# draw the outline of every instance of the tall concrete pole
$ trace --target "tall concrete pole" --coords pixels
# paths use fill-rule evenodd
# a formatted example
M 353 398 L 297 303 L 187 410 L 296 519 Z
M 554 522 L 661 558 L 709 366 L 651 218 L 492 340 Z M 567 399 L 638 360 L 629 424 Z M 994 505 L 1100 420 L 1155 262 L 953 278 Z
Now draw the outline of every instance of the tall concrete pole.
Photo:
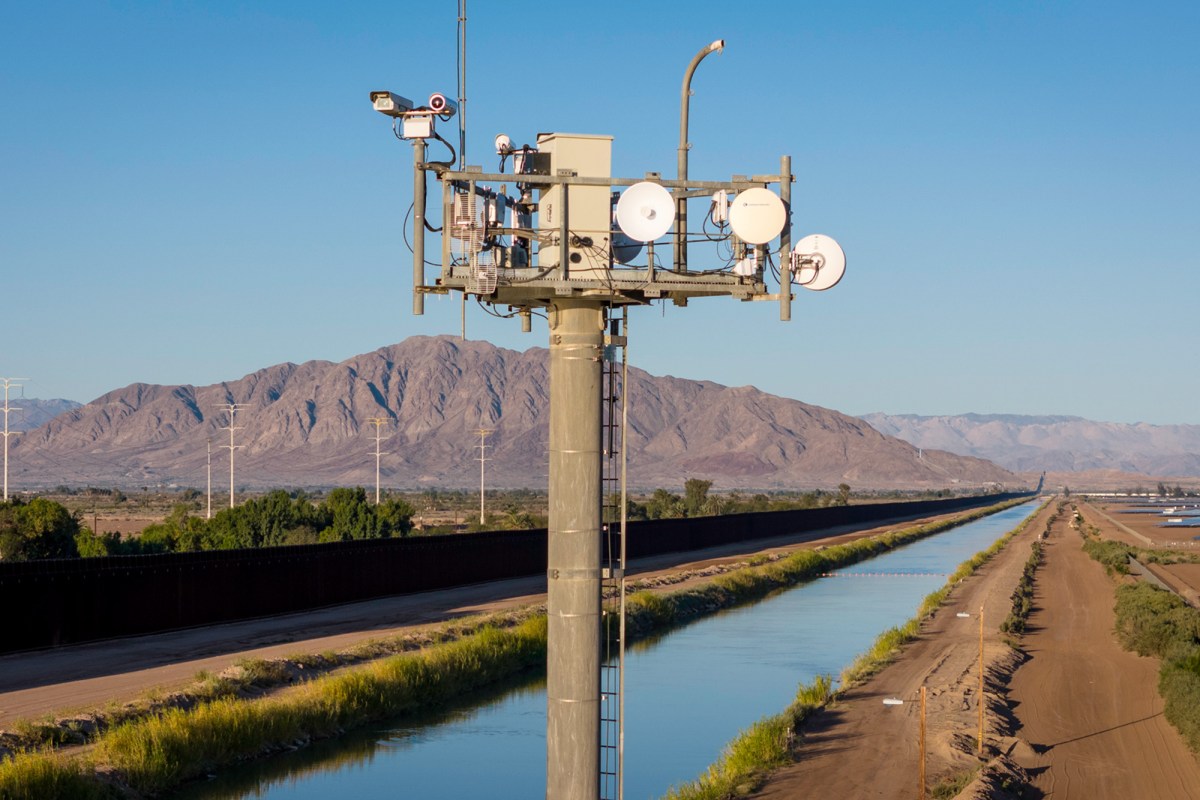
M 601 517 L 601 360 L 603 345 L 603 315 L 600 303 L 590 300 L 562 299 L 550 308 L 549 541 L 548 545 L 547 800 L 595 800 L 599 795 L 600 703 Z

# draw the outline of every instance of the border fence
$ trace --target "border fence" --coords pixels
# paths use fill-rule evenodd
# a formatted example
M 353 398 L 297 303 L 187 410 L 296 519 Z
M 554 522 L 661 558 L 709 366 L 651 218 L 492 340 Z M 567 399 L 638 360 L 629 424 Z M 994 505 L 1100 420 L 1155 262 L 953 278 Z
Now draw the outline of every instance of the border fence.
M 8 610 L 0 641 L 0 653 L 4 653 L 274 615 L 387 596 L 415 593 L 507 578 L 544 574 L 547 567 L 547 530 L 533 529 L 250 549 L 0 563 L 0 607 Z M 779 537 L 795 541 L 817 538 L 835 526 L 895 521 L 983 506 L 1022 496 L 1023 492 L 937 500 L 856 505 L 787 511 L 746 513 L 709 517 L 629 522 L 629 559 Z

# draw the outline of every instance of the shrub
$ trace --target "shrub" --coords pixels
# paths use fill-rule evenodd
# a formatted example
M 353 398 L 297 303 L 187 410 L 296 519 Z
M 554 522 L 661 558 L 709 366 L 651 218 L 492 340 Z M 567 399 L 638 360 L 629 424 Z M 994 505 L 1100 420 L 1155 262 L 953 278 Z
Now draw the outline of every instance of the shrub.
M 1103 564 L 1110 574 L 1129 574 L 1128 561 L 1133 549 L 1129 546 L 1118 542 L 1103 540 L 1090 536 L 1085 539 L 1084 549 L 1089 556 Z
M 1193 646 L 1189 655 L 1165 662 L 1160 670 L 1159 691 L 1165 700 L 1164 709 L 1165 716 L 1180 732 L 1185 741 L 1194 753 L 1200 753 L 1200 647 Z
M 1174 594 L 1147 583 L 1119 586 L 1116 593 L 1116 632 L 1123 647 L 1142 655 L 1165 656 L 1176 645 L 1189 645 L 1196 641 L 1200 615 Z
M 49 798 L 69 798 L 81 800 L 99 800 L 116 794 L 95 780 L 90 771 L 90 767 L 75 759 L 60 756 L 50 752 L 23 753 L 18 757 L 7 757 L 0 759 L 0 797 L 4 800 L 45 800 Z

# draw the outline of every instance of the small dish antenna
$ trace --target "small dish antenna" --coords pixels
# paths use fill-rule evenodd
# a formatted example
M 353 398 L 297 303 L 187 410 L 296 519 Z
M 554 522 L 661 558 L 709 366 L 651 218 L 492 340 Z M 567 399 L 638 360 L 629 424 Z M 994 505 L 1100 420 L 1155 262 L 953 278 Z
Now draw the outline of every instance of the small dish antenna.
M 729 223 L 737 237 L 748 244 L 766 244 L 781 233 L 786 222 L 787 212 L 782 200 L 774 193 L 762 187 L 744 190 L 735 197 L 729 211 Z
M 802 287 L 814 291 L 824 291 L 836 285 L 844 275 L 846 264 L 846 257 L 840 245 L 831 237 L 813 233 L 801 239 L 796 245 L 791 255 L 791 269 L 793 280 Z
M 675 217 L 675 205 L 670 192 L 660 185 L 652 182 L 641 182 L 631 186 L 621 194 L 616 207 L 616 218 L 621 231 L 631 239 L 638 242 L 649 242 L 658 239 L 670 229 Z

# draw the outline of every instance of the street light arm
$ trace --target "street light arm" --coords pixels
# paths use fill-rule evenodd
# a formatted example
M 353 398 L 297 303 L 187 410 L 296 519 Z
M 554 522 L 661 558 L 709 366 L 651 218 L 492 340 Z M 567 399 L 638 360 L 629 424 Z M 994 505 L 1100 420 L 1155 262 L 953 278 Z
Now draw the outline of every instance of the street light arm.
M 702 48 L 691 60 L 685 72 L 681 92 L 680 132 L 677 162 L 679 180 L 686 180 L 688 175 L 688 135 L 690 88 L 692 77 L 700 62 L 712 52 L 722 52 L 725 44 L 724 39 L 719 39 Z M 677 269 L 686 270 L 687 256 L 686 229 L 686 200 L 680 197 L 677 201 L 677 231 L 675 243 L 675 262 Z
M 687 171 L 686 154 L 688 147 L 687 137 L 688 133 L 690 86 L 693 75 L 699 64 L 706 56 L 713 52 L 722 52 L 725 44 L 724 39 L 714 41 L 700 50 L 692 59 L 687 68 L 682 82 L 681 99 L 680 134 L 679 145 L 680 171 L 679 176 L 681 180 L 687 178 Z

